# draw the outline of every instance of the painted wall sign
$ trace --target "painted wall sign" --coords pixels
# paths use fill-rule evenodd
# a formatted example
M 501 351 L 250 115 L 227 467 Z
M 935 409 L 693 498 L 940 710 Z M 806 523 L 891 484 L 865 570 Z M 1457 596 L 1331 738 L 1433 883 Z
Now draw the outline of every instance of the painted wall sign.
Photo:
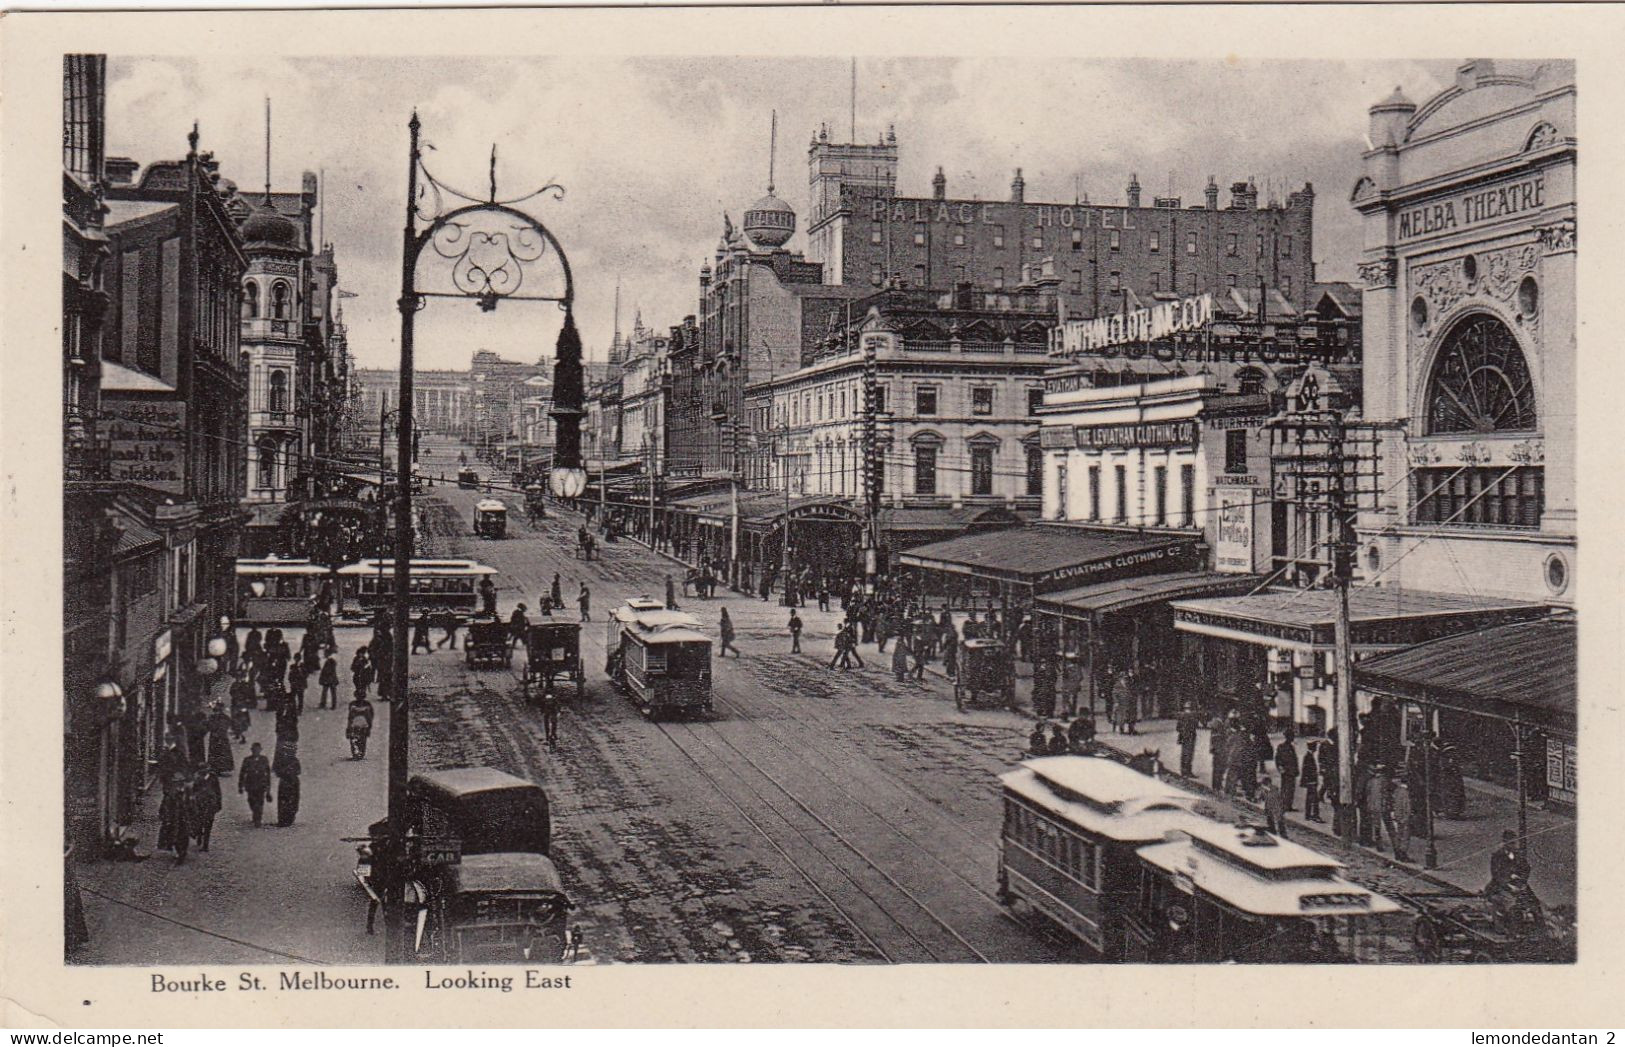
M 1252 569 L 1254 533 L 1253 520 L 1254 499 L 1251 490 L 1221 490 L 1216 494 L 1218 510 L 1214 565 L 1216 571 L 1224 573 L 1250 573 Z
M 1050 333 L 1050 354 L 1060 356 L 1087 353 L 1108 346 L 1162 339 L 1174 334 L 1197 329 L 1212 321 L 1214 307 L 1211 293 L 1089 320 L 1071 321 L 1053 328 Z
M 1544 176 L 1538 174 L 1498 185 L 1470 190 L 1444 199 L 1405 209 L 1398 214 L 1398 240 L 1450 232 L 1503 218 L 1529 213 L 1546 205 Z
M 105 416 L 103 427 L 109 441 L 113 479 L 133 481 L 173 493 L 184 493 L 186 464 L 184 434 L 187 418 L 186 403 L 173 400 L 138 399 L 106 396 L 102 405 Z
M 1180 421 L 1082 426 L 1076 426 L 1076 447 L 1082 450 L 1101 450 L 1113 448 L 1196 447 L 1197 427 L 1194 418 Z

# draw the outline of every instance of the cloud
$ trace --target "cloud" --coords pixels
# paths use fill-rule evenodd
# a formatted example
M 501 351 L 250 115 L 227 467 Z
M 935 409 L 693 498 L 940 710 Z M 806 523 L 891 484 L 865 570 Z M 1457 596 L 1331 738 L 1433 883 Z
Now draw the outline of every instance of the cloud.
M 714 250 L 724 210 L 737 221 L 767 185 L 769 110 L 778 110 L 777 191 L 806 217 L 806 147 L 821 121 L 841 140 L 849 134 L 851 70 L 846 60 L 822 58 L 242 58 L 203 56 L 110 58 L 109 152 L 146 162 L 181 157 L 193 119 L 227 175 L 250 193 L 264 183 L 264 97 L 273 99 L 272 180 L 280 191 L 297 185 L 302 170 L 325 172 L 325 237 L 336 246 L 342 284 L 360 295 L 344 304 L 353 350 L 363 365 L 389 366 L 397 354 L 400 246 L 405 204 L 408 118 L 416 105 L 423 121 L 427 165 L 438 179 L 477 196 L 487 193 L 491 145 L 497 144 L 499 195 L 514 195 L 556 180 L 567 195 L 527 203 L 565 244 L 577 283 L 577 318 L 590 355 L 602 355 L 612 335 L 614 286 L 621 281 L 624 327 L 636 305 L 651 326 L 666 327 L 697 309 L 698 269 Z M 951 196 L 1006 197 L 1014 167 L 1023 167 L 1028 200 L 1121 200 L 1129 175 L 1138 174 L 1147 198 L 1167 191 L 1197 201 L 1209 173 L 1224 184 L 1251 176 L 1283 192 L 1312 180 L 1317 187 L 1317 256 L 1331 277 L 1351 273 L 1359 250 L 1359 228 L 1345 196 L 1359 169 L 1368 106 L 1400 83 L 1420 103 L 1448 81 L 1450 63 L 1232 62 L 953 60 L 896 57 L 859 60 L 857 140 L 872 141 L 894 124 L 900 145 L 899 191 L 926 196 L 935 167 L 944 167 Z M 436 300 L 418 315 L 418 365 L 456 368 L 482 347 L 524 360 L 550 353 L 561 316 L 548 305 L 508 303 L 486 316 L 467 303 Z

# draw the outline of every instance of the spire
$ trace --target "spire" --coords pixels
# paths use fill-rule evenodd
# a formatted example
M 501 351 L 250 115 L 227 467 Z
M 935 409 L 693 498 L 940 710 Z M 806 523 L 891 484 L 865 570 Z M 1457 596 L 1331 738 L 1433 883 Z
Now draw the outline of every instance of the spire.
M 857 85 L 857 63 L 855 56 L 851 59 L 850 103 L 851 129 L 849 141 L 856 144 L 855 120 Z
M 774 183 L 776 152 L 776 109 L 771 111 L 770 138 L 770 165 L 767 189 L 769 194 L 773 194 L 775 188 Z
M 613 345 L 619 346 L 621 340 L 620 317 L 620 302 L 621 282 L 619 276 L 617 276 L 614 299 L 614 324 Z
M 271 101 L 267 95 L 265 101 L 265 184 L 264 203 L 268 206 L 272 204 L 271 151 Z

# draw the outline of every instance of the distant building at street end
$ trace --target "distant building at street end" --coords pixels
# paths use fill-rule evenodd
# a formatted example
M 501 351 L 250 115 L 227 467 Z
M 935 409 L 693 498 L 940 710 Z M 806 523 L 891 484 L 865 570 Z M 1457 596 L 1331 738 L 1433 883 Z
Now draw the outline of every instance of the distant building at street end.
M 1259 199 L 1259 188 L 1248 180 L 1232 183 L 1227 208 L 1219 208 L 1220 188 L 1210 175 L 1202 203 L 1187 206 L 1177 197 L 1158 197 L 1143 207 L 1137 178 L 1130 178 L 1124 204 L 1092 204 L 1084 197 L 1068 202 L 1029 202 L 1021 169 L 1015 170 L 1009 200 L 952 198 L 939 168 L 929 197 L 898 196 L 896 182 L 899 146 L 891 130 L 872 145 L 832 142 L 823 127 L 808 147 L 809 179 L 808 262 L 822 264 L 827 282 L 851 286 L 951 287 L 964 282 L 992 291 L 1015 285 L 1032 264 L 1048 265 L 1058 281 L 1058 296 L 1066 316 L 1091 319 L 1167 298 L 1235 290 L 1255 294 L 1261 282 L 1282 296 L 1292 314 L 1313 305 L 1313 186 L 1289 192 L 1284 202 Z
M 1398 91 L 1370 108 L 1370 148 L 1350 197 L 1366 225 L 1362 265 L 1365 336 L 1364 407 L 1366 419 L 1389 427 L 1381 452 L 1383 505 L 1359 518 L 1360 560 L 1365 577 L 1409 589 L 1470 592 L 1573 606 L 1576 592 L 1576 403 L 1575 250 L 1576 85 L 1573 62 L 1501 63 L 1479 60 L 1461 65 L 1453 85 L 1419 107 Z

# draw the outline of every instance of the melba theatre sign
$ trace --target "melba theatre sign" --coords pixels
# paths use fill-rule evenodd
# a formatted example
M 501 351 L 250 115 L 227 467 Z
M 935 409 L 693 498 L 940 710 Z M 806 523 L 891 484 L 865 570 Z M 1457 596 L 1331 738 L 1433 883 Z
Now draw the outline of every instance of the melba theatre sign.
M 1398 239 L 1402 241 L 1421 236 L 1445 233 L 1535 211 L 1546 206 L 1544 176 L 1538 174 L 1492 186 L 1475 188 L 1444 199 L 1403 210 L 1398 215 Z

